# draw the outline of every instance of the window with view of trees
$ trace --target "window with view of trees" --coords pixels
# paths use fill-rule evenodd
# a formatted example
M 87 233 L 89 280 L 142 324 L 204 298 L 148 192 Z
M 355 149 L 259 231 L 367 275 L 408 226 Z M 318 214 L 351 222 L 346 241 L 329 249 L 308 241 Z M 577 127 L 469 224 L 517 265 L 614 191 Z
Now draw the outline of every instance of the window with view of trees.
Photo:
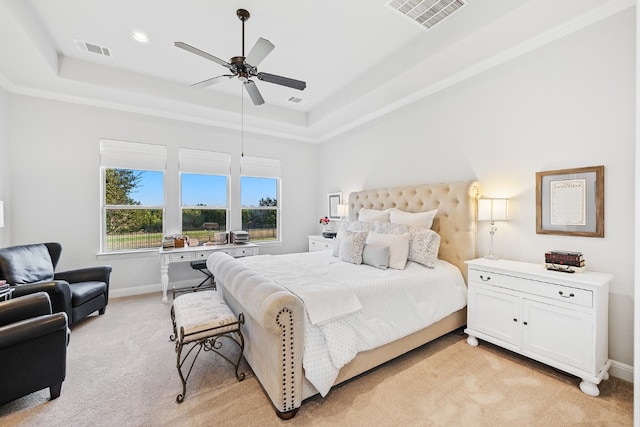
M 182 234 L 201 242 L 213 240 L 213 233 L 220 231 L 227 231 L 229 208 L 228 185 L 230 173 L 230 157 L 229 153 L 224 153 L 186 148 L 180 148 L 178 152 L 181 186 L 181 224 Z
M 164 173 L 157 171 L 149 171 L 126 169 L 109 169 L 104 169 L 105 183 L 105 248 L 106 252 L 160 247 L 162 241 L 164 197 Z
M 125 251 L 161 247 L 164 222 L 165 195 L 164 186 L 164 171 L 166 167 L 166 147 L 148 144 L 109 140 L 100 140 L 102 180 L 102 207 L 103 217 L 102 252 Z
M 251 241 L 272 241 L 280 239 L 280 196 L 280 160 L 244 156 L 241 160 L 241 194 L 242 216 L 242 229 L 249 233 Z
M 212 241 L 215 231 L 227 231 L 227 203 L 227 176 L 181 173 L 182 220 L 182 233 L 190 238 L 203 242 Z

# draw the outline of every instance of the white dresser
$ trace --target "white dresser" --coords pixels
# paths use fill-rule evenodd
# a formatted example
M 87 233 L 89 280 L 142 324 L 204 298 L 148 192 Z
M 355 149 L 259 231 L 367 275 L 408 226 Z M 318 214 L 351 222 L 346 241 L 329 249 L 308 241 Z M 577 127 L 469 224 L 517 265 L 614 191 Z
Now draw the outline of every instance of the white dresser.
M 609 282 L 613 279 L 612 275 L 586 271 L 581 273 L 568 273 L 545 270 L 544 265 L 505 260 L 476 259 L 467 262 L 469 279 L 468 296 L 467 343 L 477 347 L 479 338 L 526 356 L 581 378 L 580 389 L 590 396 L 599 396 L 598 383 L 608 378 L 608 372 L 611 362 L 608 357 L 608 310 Z
M 308 237 L 308 245 L 309 243 L 308 250 L 310 252 L 316 251 L 327 250 L 332 249 L 333 245 L 334 239 L 329 238 L 325 238 L 321 235 L 312 235 Z

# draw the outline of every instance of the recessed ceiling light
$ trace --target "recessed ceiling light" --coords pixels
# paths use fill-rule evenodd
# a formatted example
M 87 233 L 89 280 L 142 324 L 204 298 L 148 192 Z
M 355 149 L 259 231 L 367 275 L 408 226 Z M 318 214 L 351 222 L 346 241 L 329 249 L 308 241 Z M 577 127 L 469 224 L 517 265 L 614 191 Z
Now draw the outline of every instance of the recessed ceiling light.
M 143 32 L 139 31 L 134 31 L 131 33 L 131 37 L 136 41 L 140 43 L 146 44 L 149 43 L 149 38 L 147 34 Z

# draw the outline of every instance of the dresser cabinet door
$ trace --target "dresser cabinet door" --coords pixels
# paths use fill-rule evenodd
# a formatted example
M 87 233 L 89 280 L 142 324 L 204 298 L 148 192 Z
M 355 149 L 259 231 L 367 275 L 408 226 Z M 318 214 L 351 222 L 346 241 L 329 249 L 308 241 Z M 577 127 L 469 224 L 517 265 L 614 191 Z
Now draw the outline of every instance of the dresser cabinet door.
M 489 290 L 472 283 L 468 292 L 468 328 L 478 331 L 508 343 L 518 346 L 520 345 L 520 298 L 510 295 Z
M 538 355 L 573 366 L 580 369 L 591 371 L 590 367 L 593 363 L 593 319 L 590 314 L 530 300 L 525 299 L 523 303 L 523 351 L 533 356 Z

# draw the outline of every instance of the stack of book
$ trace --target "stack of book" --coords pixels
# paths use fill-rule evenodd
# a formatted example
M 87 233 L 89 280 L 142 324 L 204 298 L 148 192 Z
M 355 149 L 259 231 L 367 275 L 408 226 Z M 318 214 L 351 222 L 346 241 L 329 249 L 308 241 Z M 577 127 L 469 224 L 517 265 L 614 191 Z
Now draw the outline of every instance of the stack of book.
M 569 251 L 555 250 L 553 251 L 549 251 L 545 253 L 545 267 L 550 270 L 561 271 L 571 273 L 581 272 L 585 270 L 585 261 L 582 252 Z

